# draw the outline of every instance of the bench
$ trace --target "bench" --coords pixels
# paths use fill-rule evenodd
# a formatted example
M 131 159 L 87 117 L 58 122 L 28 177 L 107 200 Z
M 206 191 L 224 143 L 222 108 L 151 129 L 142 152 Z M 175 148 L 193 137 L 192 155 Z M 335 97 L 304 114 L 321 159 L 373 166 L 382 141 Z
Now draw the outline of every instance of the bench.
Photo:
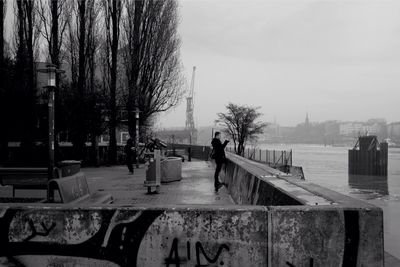
M 25 168 L 27 167 L 0 167 L 0 185 L 4 186 L 9 185 L 13 187 L 13 197 L 15 197 L 15 193 L 16 189 L 28 189 L 33 190 L 37 189 L 46 190 L 48 182 L 48 167 Z M 69 160 L 65 160 L 58 163 L 58 166 L 54 168 L 53 175 L 54 178 L 58 178 L 73 175 L 79 172 L 81 163 L 80 161 Z
M 15 197 L 15 193 L 16 189 L 43 189 L 43 190 L 47 189 L 48 177 L 48 168 L 16 168 L 2 167 L 0 170 L 0 184 L 3 186 L 9 185 L 13 187 L 13 197 Z M 55 177 L 58 177 L 58 173 L 55 168 Z
M 48 184 L 48 190 L 58 190 L 61 202 L 62 203 L 67 203 L 71 204 L 80 203 L 105 204 L 112 203 L 113 200 L 111 195 L 101 192 L 90 193 L 87 181 L 85 175 L 81 172 L 74 175 L 57 179 L 50 180 Z

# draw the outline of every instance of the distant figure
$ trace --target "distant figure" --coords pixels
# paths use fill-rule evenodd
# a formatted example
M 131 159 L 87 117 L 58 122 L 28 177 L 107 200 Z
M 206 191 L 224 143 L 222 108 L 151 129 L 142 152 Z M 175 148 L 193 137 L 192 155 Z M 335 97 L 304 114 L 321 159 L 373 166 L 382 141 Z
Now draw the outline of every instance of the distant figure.
M 211 143 L 213 148 L 212 157 L 215 160 L 216 166 L 214 177 L 214 185 L 216 192 L 223 184 L 219 182 L 219 174 L 222 168 L 222 164 L 225 163 L 226 159 L 225 152 L 224 150 L 229 141 L 227 140 L 226 139 L 222 145 L 221 139 L 220 141 L 221 136 L 220 132 L 215 132 L 214 138 L 213 139 Z
M 133 140 L 130 138 L 129 138 L 124 148 L 124 151 L 126 155 L 126 164 L 131 175 L 132 174 L 134 173 L 133 164 L 133 155 L 134 157 L 133 148 L 134 148 L 133 144 Z

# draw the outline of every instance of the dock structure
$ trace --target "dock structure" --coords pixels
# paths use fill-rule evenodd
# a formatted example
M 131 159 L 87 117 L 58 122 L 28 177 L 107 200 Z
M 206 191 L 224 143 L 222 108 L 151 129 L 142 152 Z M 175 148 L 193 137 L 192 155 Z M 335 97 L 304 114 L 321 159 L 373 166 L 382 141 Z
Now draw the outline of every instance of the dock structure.
M 182 180 L 161 185 L 159 194 L 147 194 L 143 184 L 145 169 L 142 165 L 132 177 L 123 166 L 83 169 L 88 178 L 89 188 L 113 195 L 114 203 L 105 205 L 34 203 L 12 203 L 0 204 L 0 247 L 0 265 L 17 266 L 236 266 L 384 266 L 383 214 L 381 209 L 365 202 L 351 198 L 265 165 L 227 152 L 227 162 L 219 179 L 226 184 L 219 192 L 214 192 L 213 183 L 214 163 L 206 160 L 210 148 L 197 146 L 191 148 L 193 160 L 182 163 Z
M 360 136 L 358 140 L 353 149 L 349 150 L 348 155 L 348 170 L 349 174 L 354 175 L 364 175 L 385 176 L 387 175 L 388 159 L 388 144 L 385 142 L 379 142 L 376 136 L 370 135 L 372 136 Z

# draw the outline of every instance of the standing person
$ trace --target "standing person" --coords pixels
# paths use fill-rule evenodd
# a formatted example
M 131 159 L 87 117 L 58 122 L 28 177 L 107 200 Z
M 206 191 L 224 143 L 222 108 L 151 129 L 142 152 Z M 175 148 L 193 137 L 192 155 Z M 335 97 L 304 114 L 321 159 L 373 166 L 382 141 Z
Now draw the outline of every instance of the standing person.
M 214 138 L 213 139 L 211 143 L 213 148 L 213 153 L 212 158 L 215 160 L 216 166 L 214 177 L 214 185 L 216 192 L 223 184 L 219 182 L 219 174 L 222 168 L 222 164 L 225 163 L 226 158 L 224 149 L 229 142 L 228 140 L 225 140 L 223 144 L 220 140 L 221 136 L 220 132 L 215 132 Z
M 130 138 L 129 138 L 124 148 L 124 151 L 126 155 L 126 164 L 131 175 L 132 174 L 134 173 L 133 164 L 133 150 L 134 146 L 133 145 L 133 140 Z

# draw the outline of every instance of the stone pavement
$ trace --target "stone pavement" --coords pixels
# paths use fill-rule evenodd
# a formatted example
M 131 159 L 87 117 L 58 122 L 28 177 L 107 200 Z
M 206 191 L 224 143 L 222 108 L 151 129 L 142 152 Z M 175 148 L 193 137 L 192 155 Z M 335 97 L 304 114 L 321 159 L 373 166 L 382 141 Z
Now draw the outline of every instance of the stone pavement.
M 86 175 L 91 192 L 98 190 L 103 191 L 112 195 L 114 199 L 114 204 L 120 205 L 159 204 L 171 205 L 178 204 L 228 205 L 234 203 L 227 191 L 223 186 L 217 194 L 214 190 L 213 181 L 214 168 L 210 162 L 201 161 L 185 162 L 182 165 L 182 180 L 161 185 L 159 194 L 147 194 L 147 187 L 143 186 L 145 178 L 145 166 L 141 165 L 139 169 L 135 169 L 134 175 L 130 175 L 126 166 L 119 166 L 95 168 L 83 168 L 82 170 Z

